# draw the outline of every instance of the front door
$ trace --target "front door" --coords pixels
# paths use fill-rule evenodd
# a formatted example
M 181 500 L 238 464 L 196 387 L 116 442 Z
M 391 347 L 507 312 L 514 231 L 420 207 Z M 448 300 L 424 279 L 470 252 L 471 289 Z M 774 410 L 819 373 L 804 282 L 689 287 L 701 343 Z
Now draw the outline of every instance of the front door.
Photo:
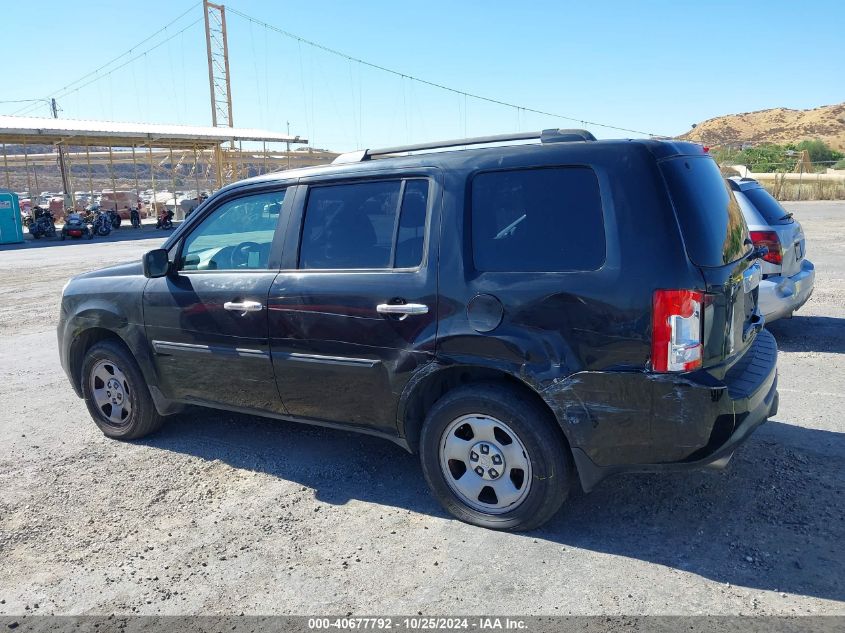
M 285 217 L 285 189 L 229 196 L 208 209 L 203 218 L 175 247 L 173 273 L 165 277 L 150 279 L 144 291 L 144 314 L 147 337 L 151 343 L 164 395 L 171 399 L 230 407 L 235 409 L 284 412 L 275 382 L 269 350 L 267 301 L 270 288 L 278 270 L 281 218 Z
M 405 383 L 417 368 L 433 359 L 437 326 L 436 269 L 435 221 L 439 189 L 434 172 L 405 177 L 338 183 L 314 183 L 299 187 L 281 271 L 273 284 L 269 296 L 270 342 L 278 387 L 288 412 L 293 416 L 354 425 L 385 433 L 396 434 L 396 405 Z

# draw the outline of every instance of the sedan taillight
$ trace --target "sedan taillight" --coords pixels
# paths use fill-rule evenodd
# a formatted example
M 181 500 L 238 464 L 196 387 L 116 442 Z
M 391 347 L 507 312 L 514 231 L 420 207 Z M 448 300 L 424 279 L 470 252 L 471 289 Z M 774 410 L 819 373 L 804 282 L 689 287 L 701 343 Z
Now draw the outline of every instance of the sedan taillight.
M 696 369 L 702 365 L 702 309 L 705 295 L 701 292 L 690 290 L 655 290 L 653 297 L 652 336 L 652 369 L 656 372 L 684 372 Z
M 770 263 L 780 265 L 782 264 L 782 255 L 781 244 L 778 235 L 775 231 L 751 231 L 750 236 L 755 248 L 759 248 L 765 245 L 768 249 L 768 253 L 762 257 L 763 260 Z

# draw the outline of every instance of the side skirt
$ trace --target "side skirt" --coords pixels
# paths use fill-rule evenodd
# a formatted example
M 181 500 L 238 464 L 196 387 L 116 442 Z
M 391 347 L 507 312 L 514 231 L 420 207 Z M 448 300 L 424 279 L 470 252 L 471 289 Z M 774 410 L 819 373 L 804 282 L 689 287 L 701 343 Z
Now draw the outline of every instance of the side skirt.
M 321 420 L 312 418 L 307 418 L 281 414 L 273 412 L 230 406 L 214 402 L 210 402 L 199 399 L 191 399 L 179 402 L 167 401 L 173 405 L 179 406 L 179 411 L 184 409 L 186 405 L 194 405 L 206 408 L 228 411 L 272 419 L 351 432 L 372 436 L 391 441 L 411 453 L 412 449 L 405 438 L 392 434 L 365 427 Z

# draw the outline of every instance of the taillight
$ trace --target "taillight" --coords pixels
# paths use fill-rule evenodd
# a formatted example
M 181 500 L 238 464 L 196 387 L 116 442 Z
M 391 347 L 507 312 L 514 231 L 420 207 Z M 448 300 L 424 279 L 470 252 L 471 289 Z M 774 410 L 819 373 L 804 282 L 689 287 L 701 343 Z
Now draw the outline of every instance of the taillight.
M 687 290 L 655 290 L 653 298 L 652 339 L 652 369 L 656 372 L 682 372 L 694 370 L 702 365 L 702 312 L 704 297 L 702 292 Z
M 769 252 L 761 258 L 765 261 L 774 264 L 782 265 L 782 254 L 780 241 L 778 235 L 775 231 L 751 231 L 750 236 L 755 248 L 766 246 Z

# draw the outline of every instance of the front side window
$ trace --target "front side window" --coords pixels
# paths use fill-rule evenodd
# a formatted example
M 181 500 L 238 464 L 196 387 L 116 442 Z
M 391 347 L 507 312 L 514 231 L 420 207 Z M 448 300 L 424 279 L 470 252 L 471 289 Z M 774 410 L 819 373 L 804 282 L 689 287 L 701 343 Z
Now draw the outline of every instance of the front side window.
M 473 259 L 476 270 L 503 272 L 540 272 L 586 271 L 599 269 L 605 261 L 606 247 L 602 207 L 598 180 L 592 169 L 585 167 L 560 167 L 487 172 L 476 175 L 472 182 L 472 239 Z
M 299 268 L 316 270 L 410 268 L 421 265 L 428 203 L 428 181 L 424 179 L 366 182 L 310 187 L 302 232 L 299 262 Z
M 229 201 L 212 211 L 185 239 L 179 263 L 179 269 L 185 271 L 267 269 L 271 246 L 280 215 L 285 194 L 283 190 L 247 196 Z

